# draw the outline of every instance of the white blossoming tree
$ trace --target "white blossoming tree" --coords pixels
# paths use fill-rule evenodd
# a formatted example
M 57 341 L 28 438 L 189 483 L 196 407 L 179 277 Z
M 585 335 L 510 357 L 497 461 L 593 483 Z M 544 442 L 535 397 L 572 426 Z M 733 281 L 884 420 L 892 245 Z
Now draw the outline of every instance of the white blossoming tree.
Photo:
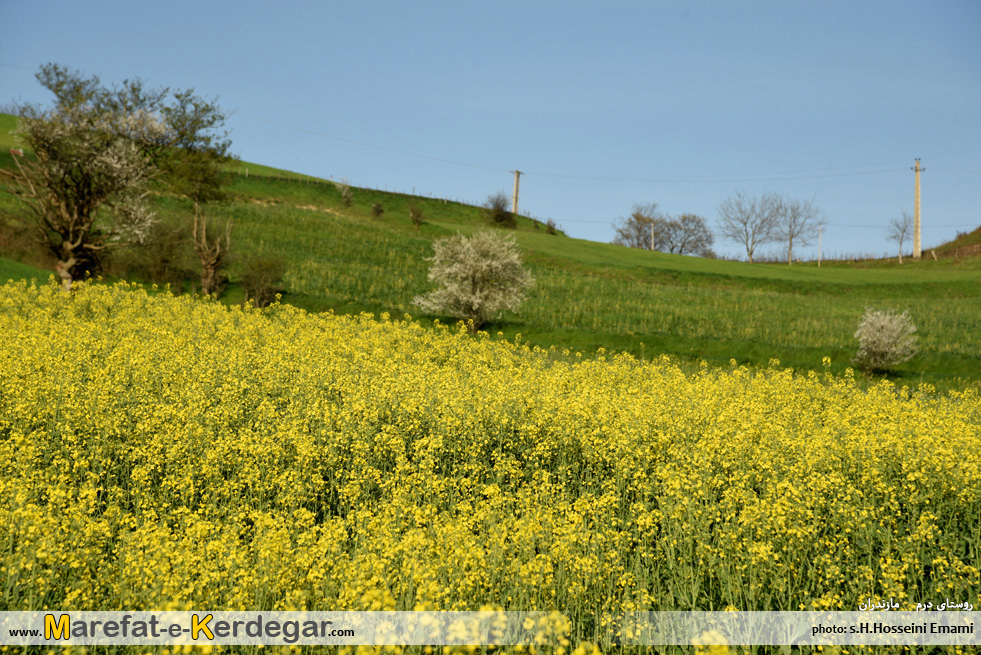
M 533 285 L 534 279 L 524 268 L 513 236 L 503 236 L 485 229 L 468 238 L 460 234 L 433 242 L 434 256 L 428 259 L 431 263 L 428 279 L 440 285 L 437 289 L 414 299 L 414 303 L 427 312 L 450 315 L 465 320 L 471 332 L 475 332 L 488 321 L 499 317 L 504 310 L 516 311 L 525 298 L 525 291 Z
M 15 157 L 16 168 L 9 174 L 8 190 L 23 201 L 24 212 L 19 216 L 36 229 L 37 235 L 56 259 L 56 271 L 68 291 L 73 282 L 96 269 L 103 251 L 128 242 L 138 242 L 145 237 L 153 218 L 146 202 L 146 186 L 152 170 L 145 156 L 131 140 L 109 133 L 103 120 L 81 108 L 61 108 L 45 112 L 28 108 L 21 112 L 19 130 L 33 153 L 33 157 Z M 148 126 L 153 119 L 146 116 Z
M 887 370 L 894 366 L 909 360 L 918 352 L 916 329 L 911 320 L 907 311 L 898 314 L 892 311 L 877 311 L 867 307 L 854 336 L 859 342 L 859 350 L 853 362 L 858 368 L 867 373 Z
M 147 90 L 141 81 L 125 81 L 121 87 L 104 88 L 97 77 L 88 77 L 55 64 L 46 64 L 37 75 L 39 82 L 56 96 L 55 107 L 45 110 L 31 104 L 20 108 L 18 130 L 30 152 L 15 158 L 15 169 L 0 171 L 7 182 L 6 190 L 22 201 L 12 216 L 27 223 L 56 260 L 55 269 L 67 291 L 73 282 L 96 270 L 108 249 L 144 242 L 155 218 L 147 202 L 148 184 L 163 171 L 175 179 L 192 178 L 173 162 L 187 159 L 183 153 L 198 152 L 212 155 L 216 163 L 227 152 L 228 140 L 213 131 L 225 119 L 216 106 L 188 92 L 176 92 L 168 102 L 169 89 Z M 175 184 L 178 194 L 193 195 Z

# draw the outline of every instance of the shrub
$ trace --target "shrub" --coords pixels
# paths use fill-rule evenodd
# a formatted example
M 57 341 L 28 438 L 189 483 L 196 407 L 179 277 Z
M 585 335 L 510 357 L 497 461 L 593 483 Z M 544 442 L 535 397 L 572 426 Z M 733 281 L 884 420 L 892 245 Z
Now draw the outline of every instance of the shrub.
M 492 224 L 504 227 L 514 228 L 517 224 L 515 216 L 509 209 L 510 199 L 504 192 L 499 192 L 489 196 L 485 204 L 485 208 L 489 219 Z
M 353 194 L 348 183 L 346 178 L 339 182 L 335 182 L 336 187 L 340 193 L 342 204 L 346 207 L 351 207 L 353 200 Z
M 429 281 L 439 283 L 441 287 L 423 296 L 417 296 L 413 302 L 425 311 L 450 315 L 467 321 L 470 331 L 474 332 L 490 319 L 498 317 L 505 308 L 515 312 L 524 299 L 524 291 L 534 283 L 532 276 L 524 269 L 513 237 L 504 237 L 486 230 L 477 232 L 470 239 L 460 234 L 433 242 L 434 254 L 428 276 Z
M 423 210 L 415 200 L 410 200 L 407 205 L 410 219 L 415 226 L 418 227 L 422 225 L 423 221 Z
M 553 235 L 557 234 L 557 225 L 554 219 L 549 218 L 546 222 L 546 234 Z
M 151 226 L 148 237 L 144 243 L 138 247 L 130 249 L 121 249 L 112 255 L 108 272 L 119 277 L 140 279 L 162 285 L 170 285 L 173 292 L 178 293 L 183 291 L 186 283 L 195 284 L 194 280 L 199 279 L 200 274 L 191 263 L 193 256 L 193 249 L 190 228 L 185 224 L 158 221 Z
M 242 278 L 242 283 L 246 296 L 246 301 L 251 300 L 256 307 L 265 307 L 275 301 L 277 294 L 283 291 L 283 279 L 286 269 L 286 264 L 282 259 L 272 256 L 261 256 L 253 255 L 246 259 L 244 263 Z
M 380 202 L 373 203 L 371 208 L 372 214 L 375 218 L 380 218 L 384 214 L 384 210 Z
M 886 370 L 911 358 L 918 352 L 916 332 L 916 328 L 912 323 L 906 310 L 901 315 L 891 311 L 876 311 L 868 307 L 855 334 L 855 338 L 859 340 L 859 350 L 852 362 L 861 370 L 867 373 Z

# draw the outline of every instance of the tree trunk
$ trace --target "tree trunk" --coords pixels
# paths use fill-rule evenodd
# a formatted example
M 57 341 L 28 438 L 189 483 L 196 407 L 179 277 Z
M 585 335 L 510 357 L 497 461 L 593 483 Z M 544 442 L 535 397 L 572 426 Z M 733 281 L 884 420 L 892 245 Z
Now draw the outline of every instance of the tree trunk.
M 75 257 L 71 257 L 66 261 L 58 261 L 55 266 L 56 272 L 62 281 L 62 290 L 65 292 L 70 292 L 71 290 L 73 279 L 71 272 L 76 263 Z
M 210 295 L 217 292 L 218 272 L 221 268 L 230 245 L 230 221 L 226 226 L 224 248 L 220 233 L 212 243 L 207 236 L 207 222 L 205 217 L 201 214 L 197 202 L 195 206 L 193 229 L 193 237 L 195 244 L 195 249 L 202 266 L 202 272 L 201 281 L 203 294 Z
M 203 271 L 201 279 L 202 291 L 203 295 L 210 295 L 215 293 L 215 284 L 216 272 L 214 268 L 208 267 L 206 266 Z

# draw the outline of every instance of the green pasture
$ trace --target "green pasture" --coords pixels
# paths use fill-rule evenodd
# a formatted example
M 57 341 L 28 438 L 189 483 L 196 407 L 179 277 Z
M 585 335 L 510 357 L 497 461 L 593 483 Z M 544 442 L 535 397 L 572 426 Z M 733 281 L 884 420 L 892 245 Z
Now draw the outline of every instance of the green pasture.
M 600 347 L 646 358 L 664 353 L 690 363 L 768 365 L 772 359 L 799 370 L 821 370 L 824 357 L 831 357 L 831 371 L 844 373 L 857 347 L 853 334 L 865 308 L 908 310 L 918 328 L 922 353 L 890 374 L 900 384 L 929 383 L 942 390 L 976 386 L 981 380 L 981 258 L 929 258 L 900 265 L 895 260 L 785 264 L 754 264 L 669 255 L 547 234 L 543 223 L 522 217 L 513 233 L 537 282 L 519 313 L 507 314 L 485 329 L 491 334 L 545 348 L 555 347 L 556 356 L 592 355 Z M 284 301 L 312 311 L 365 312 L 409 315 L 425 323 L 454 321 L 451 317 L 421 315 L 412 298 L 429 290 L 426 261 L 434 239 L 459 232 L 466 234 L 488 226 L 483 209 L 459 203 L 351 187 L 354 202 L 345 207 L 337 184 L 244 162 L 230 165 L 229 203 L 206 208 L 212 222 L 232 224 L 232 256 L 225 302 L 242 301 L 241 267 L 249 254 L 275 255 L 287 263 Z M 190 205 L 161 191 L 157 196 L 158 216 L 171 226 L 188 222 Z M 16 145 L 12 117 L 0 114 L 0 166 L 12 166 L 8 149 Z M 35 271 L 4 260 L 0 265 L 4 277 L 41 277 Z M 143 254 L 133 251 L 116 255 L 124 277 L 127 263 Z M 409 219 L 410 202 L 422 210 L 424 224 L 417 227 Z M 0 193 L 0 208 L 15 209 L 14 199 Z M 371 211 L 376 202 L 385 212 L 378 218 Z

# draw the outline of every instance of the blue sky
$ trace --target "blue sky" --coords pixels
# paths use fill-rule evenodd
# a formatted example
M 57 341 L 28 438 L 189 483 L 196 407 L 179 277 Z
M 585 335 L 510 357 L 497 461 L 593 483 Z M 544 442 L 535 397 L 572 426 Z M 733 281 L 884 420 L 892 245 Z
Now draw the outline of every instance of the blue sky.
M 981 224 L 981 2 L 831 1 L 731 2 L 332 2 L 58 2 L 34 0 L 5 8 L 0 44 L 0 102 L 50 102 L 33 76 L 43 62 L 58 62 L 113 82 L 138 76 L 153 85 L 192 88 L 228 109 L 233 151 L 245 160 L 368 186 L 480 203 L 497 191 L 511 192 L 514 169 L 521 169 L 520 210 L 542 219 L 552 218 L 572 236 L 604 242 L 614 238 L 612 223 L 638 203 L 656 202 L 668 214 L 697 213 L 714 225 L 719 202 L 739 189 L 751 195 L 769 191 L 814 201 L 825 213 L 824 253 L 884 254 L 896 248 L 884 238 L 889 220 L 913 209 L 913 158 L 922 157 L 923 244 L 936 245 Z M 741 255 L 739 246 L 717 241 L 717 252 Z

